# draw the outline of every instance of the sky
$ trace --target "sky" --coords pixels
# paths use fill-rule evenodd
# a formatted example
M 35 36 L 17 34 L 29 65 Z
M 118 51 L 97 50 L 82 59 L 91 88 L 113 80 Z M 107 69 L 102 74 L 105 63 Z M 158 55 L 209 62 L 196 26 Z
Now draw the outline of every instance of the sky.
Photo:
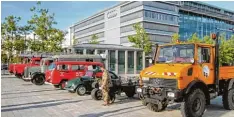
M 63 1 L 44 1 L 40 4 L 42 8 L 48 8 L 50 13 L 55 13 L 55 19 L 58 24 L 54 27 L 64 30 L 68 29 L 68 27 L 77 22 L 94 14 L 100 11 L 117 4 L 120 2 L 118 1 L 71 1 L 67 2 Z M 30 10 L 30 8 L 36 5 L 36 2 L 32 1 L 1 1 L 1 22 L 3 22 L 4 18 L 10 15 L 19 16 L 20 16 L 22 20 L 18 23 L 21 25 L 25 25 L 32 15 L 32 13 Z M 219 1 L 207 1 L 204 3 L 207 3 L 216 6 L 234 11 L 234 1 L 223 2 Z

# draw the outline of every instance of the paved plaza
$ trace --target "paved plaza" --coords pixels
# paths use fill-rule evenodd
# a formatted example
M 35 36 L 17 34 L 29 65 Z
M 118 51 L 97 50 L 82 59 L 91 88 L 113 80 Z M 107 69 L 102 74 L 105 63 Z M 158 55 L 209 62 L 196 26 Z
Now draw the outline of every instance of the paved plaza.
M 145 107 L 141 103 L 137 98 L 129 99 L 125 96 L 117 96 L 117 99 L 113 105 L 106 107 L 102 106 L 103 101 L 98 101 L 92 100 L 90 95 L 82 96 L 78 96 L 75 94 L 69 93 L 65 90 L 54 89 L 52 85 L 47 84 L 40 86 L 33 85 L 31 82 L 26 82 L 13 76 L 6 75 L 2 75 L 1 80 L 1 90 L 2 88 L 1 96 L 1 113 L 2 117 L 100 117 L 98 116 L 105 117 L 173 117 L 181 117 L 180 110 L 180 104 L 176 104 L 170 105 L 165 111 L 157 113 L 152 112 Z M 228 111 L 223 109 L 222 104 L 221 98 L 216 98 L 218 99 L 213 100 L 211 105 L 207 107 L 204 117 L 233 117 L 234 111 Z

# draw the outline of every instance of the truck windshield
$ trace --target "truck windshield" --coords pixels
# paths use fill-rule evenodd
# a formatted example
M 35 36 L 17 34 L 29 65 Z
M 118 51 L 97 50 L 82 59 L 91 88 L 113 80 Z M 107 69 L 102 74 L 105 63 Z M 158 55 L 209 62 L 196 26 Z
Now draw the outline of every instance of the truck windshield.
M 178 45 L 174 45 L 164 46 L 160 47 L 159 52 L 157 54 L 156 63 L 193 63 L 194 61 L 194 44 L 182 44 Z

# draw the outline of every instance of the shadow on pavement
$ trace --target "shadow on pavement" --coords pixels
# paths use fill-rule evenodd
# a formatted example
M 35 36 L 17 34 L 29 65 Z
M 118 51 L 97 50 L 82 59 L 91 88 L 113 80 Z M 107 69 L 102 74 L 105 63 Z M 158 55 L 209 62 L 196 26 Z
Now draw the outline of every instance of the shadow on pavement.
M 63 101 L 70 100 L 68 99 L 64 99 L 60 100 L 52 100 L 46 101 L 34 102 L 21 104 L 17 104 L 4 106 L 1 106 L 1 108 L 6 108 L 16 106 L 28 105 L 33 104 L 38 104 L 52 102 Z
M 7 109 L 1 109 L 1 112 L 6 112 L 11 111 L 18 110 L 18 111 L 27 109 L 38 108 L 48 107 L 60 105 L 65 104 L 72 103 L 76 103 L 81 101 L 85 101 L 83 100 L 78 100 L 74 101 L 76 100 L 73 100 L 69 101 L 56 101 L 52 103 L 48 103 L 40 102 L 45 104 L 39 104 L 27 106 L 21 107 L 15 107 Z
M 17 94 L 28 93 L 37 92 L 41 92 L 52 91 L 59 90 L 57 89 L 46 89 L 42 90 L 36 90 L 32 91 L 20 92 L 13 92 L 3 93 L 0 95 L 6 95 L 13 94 Z
M 130 113 L 130 112 L 139 110 L 145 108 L 142 106 L 135 106 L 133 107 L 129 107 L 116 110 L 103 112 L 97 113 L 93 113 L 81 115 L 78 117 L 97 117 L 105 115 L 105 114 L 114 113 L 126 110 L 131 109 L 129 111 L 125 112 L 121 112 L 121 114 L 124 113 Z M 138 107 L 142 107 L 143 108 L 136 109 L 134 109 Z M 109 116 L 113 116 L 116 114 L 113 114 Z
M 20 96 L 16 96 L 10 97 L 12 96 L 4 97 L 2 95 L 2 99 L 1 97 L 2 101 L 4 99 L 8 99 L 21 98 L 28 97 L 39 96 L 48 95 L 61 94 L 61 92 L 57 92 L 59 93 L 55 93 L 43 94 L 30 95 Z

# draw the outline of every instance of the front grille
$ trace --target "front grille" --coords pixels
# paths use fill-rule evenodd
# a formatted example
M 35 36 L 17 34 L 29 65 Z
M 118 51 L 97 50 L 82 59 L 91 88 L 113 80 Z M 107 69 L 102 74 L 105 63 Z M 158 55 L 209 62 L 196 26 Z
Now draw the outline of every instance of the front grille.
M 158 87 L 164 87 L 173 88 L 177 88 L 177 80 L 175 79 L 171 79 L 157 78 L 149 78 L 149 83 L 151 86 Z

